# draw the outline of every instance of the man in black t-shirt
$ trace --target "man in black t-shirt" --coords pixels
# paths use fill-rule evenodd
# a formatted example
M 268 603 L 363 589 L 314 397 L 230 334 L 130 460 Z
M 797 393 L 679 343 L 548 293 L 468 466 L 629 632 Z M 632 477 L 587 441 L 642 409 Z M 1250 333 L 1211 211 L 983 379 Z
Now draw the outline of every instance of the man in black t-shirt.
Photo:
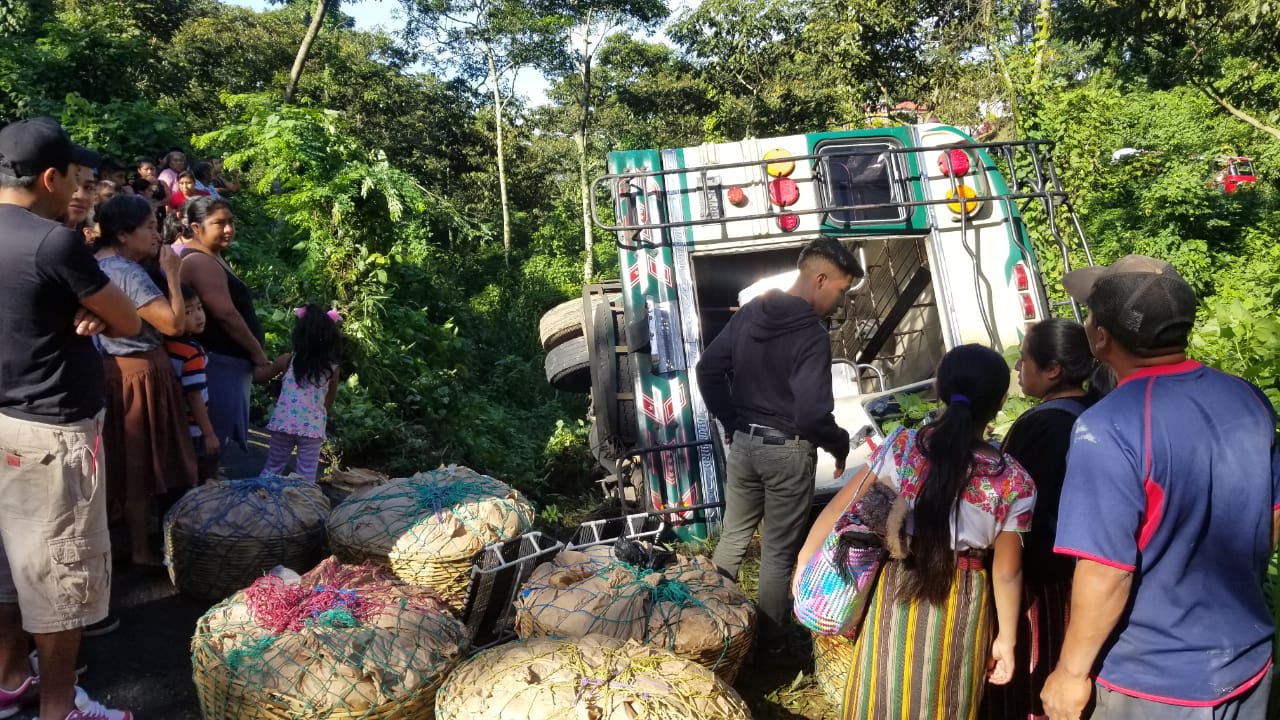
M 106 617 L 110 585 L 110 554 L 99 438 L 104 404 L 103 365 L 87 334 L 99 329 L 123 337 L 139 332 L 140 322 L 132 302 L 105 277 L 79 235 L 52 220 L 63 213 L 76 187 L 77 166 L 96 166 L 97 156 L 73 143 L 56 121 L 42 118 L 15 122 L 0 130 L 0 312 L 0 717 L 8 717 L 39 691 L 42 720 L 94 718 L 130 720 L 130 713 L 100 707 L 74 686 L 74 668 L 82 628 Z M 35 638 L 40 676 L 27 660 L 25 630 Z

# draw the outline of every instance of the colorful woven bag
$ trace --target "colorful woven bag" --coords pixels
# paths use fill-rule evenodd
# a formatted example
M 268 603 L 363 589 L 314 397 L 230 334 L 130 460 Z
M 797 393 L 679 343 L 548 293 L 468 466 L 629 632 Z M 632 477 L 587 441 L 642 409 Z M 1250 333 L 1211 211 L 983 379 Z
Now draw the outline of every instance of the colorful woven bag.
M 873 529 L 866 524 L 857 512 L 859 501 L 850 504 L 840 516 L 820 549 L 811 556 L 802 571 L 795 590 L 794 613 L 801 624 L 818 635 L 839 635 L 852 638 L 856 636 L 882 564 L 888 554 L 881 537 L 886 528 Z M 873 472 L 863 475 L 862 485 L 871 480 L 873 489 L 897 495 L 896 489 Z M 864 497 L 863 488 L 859 487 L 855 497 Z M 891 451 L 886 447 L 886 457 Z

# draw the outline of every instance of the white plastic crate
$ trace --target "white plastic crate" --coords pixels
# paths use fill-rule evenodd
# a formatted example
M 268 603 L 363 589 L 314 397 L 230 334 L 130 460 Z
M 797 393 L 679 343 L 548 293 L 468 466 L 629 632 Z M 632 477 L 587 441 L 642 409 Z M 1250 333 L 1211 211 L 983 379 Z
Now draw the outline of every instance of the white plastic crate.
M 612 543 L 623 537 L 630 539 L 656 542 L 659 536 L 665 528 L 665 524 L 659 516 L 638 513 L 622 517 L 584 522 L 578 529 L 566 549 L 575 550 L 602 544 Z

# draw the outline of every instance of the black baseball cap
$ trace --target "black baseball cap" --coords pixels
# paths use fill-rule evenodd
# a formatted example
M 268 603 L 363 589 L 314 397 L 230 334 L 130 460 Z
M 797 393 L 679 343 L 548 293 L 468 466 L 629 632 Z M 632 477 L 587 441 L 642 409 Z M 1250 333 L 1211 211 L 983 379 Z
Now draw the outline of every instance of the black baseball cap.
M 38 117 L 14 122 L 0 129 L 0 174 L 16 177 L 29 177 L 37 175 L 50 168 L 60 168 L 72 163 L 84 167 L 97 168 L 101 160 L 98 154 L 73 142 L 67 133 L 57 121 L 46 117 Z
M 1088 307 L 1095 324 L 1105 328 L 1127 349 L 1140 356 L 1155 356 L 1185 350 L 1196 317 L 1197 303 L 1195 292 L 1168 262 L 1144 255 L 1129 255 L 1109 265 L 1083 268 L 1069 272 L 1063 277 L 1063 285 L 1072 298 Z

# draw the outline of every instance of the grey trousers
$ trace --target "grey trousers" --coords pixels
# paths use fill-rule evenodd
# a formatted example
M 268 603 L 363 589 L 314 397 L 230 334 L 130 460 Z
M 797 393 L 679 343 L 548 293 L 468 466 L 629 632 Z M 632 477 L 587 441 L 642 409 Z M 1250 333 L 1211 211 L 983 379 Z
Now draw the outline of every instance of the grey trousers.
M 783 639 L 782 632 L 792 619 L 790 584 L 798 553 L 807 534 L 814 488 L 816 448 L 805 440 L 779 440 L 735 432 L 728 457 L 723 531 L 712 560 L 723 573 L 735 578 L 757 528 L 763 519 L 759 581 L 759 638 L 763 648 Z
M 1258 684 L 1249 690 L 1219 705 L 1211 707 L 1185 707 L 1136 698 L 1110 690 L 1100 685 L 1096 686 L 1095 708 L 1090 720 L 1266 720 L 1272 681 L 1273 671 L 1269 671 Z

